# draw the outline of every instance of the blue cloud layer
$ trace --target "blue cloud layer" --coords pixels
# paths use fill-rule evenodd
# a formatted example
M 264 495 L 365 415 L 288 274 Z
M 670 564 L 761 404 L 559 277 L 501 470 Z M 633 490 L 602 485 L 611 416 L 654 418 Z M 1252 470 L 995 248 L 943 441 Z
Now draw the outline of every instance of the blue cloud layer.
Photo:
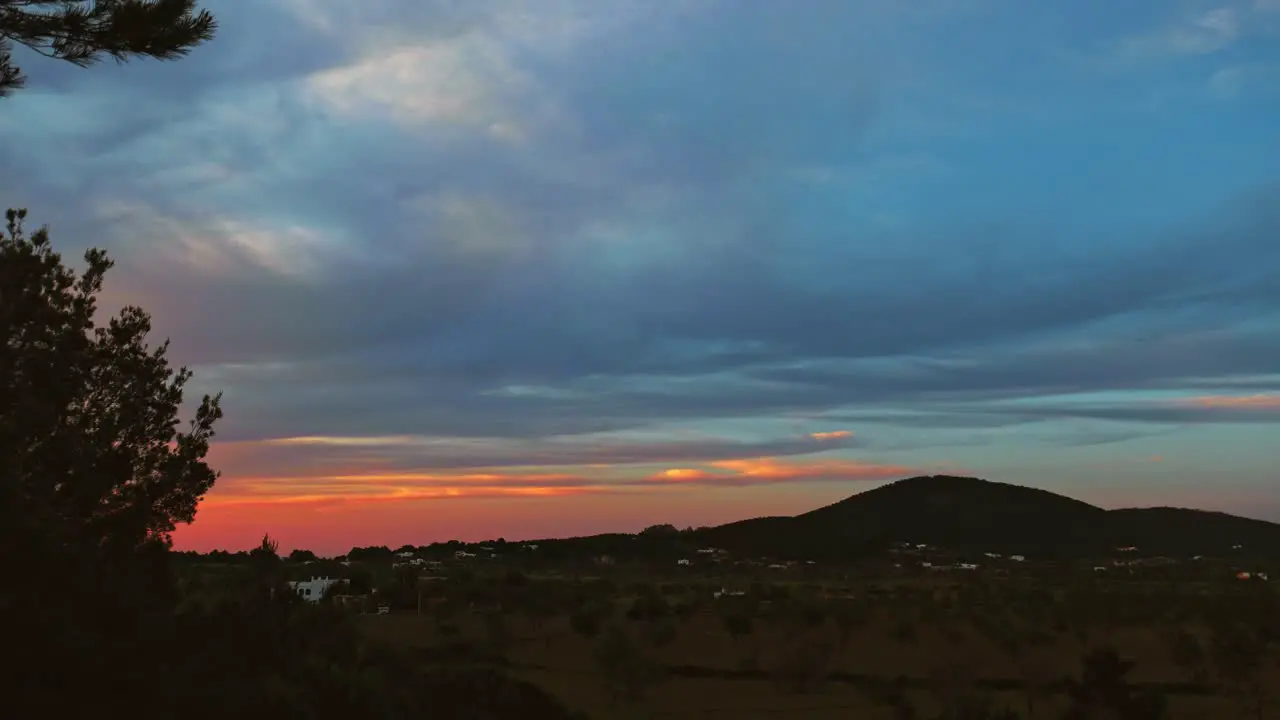
M 946 428 L 1015 427 L 1090 420 L 1105 427 L 1067 425 L 1049 436 L 1072 448 L 1142 436 L 1106 423 L 1272 422 L 1268 411 L 1213 412 L 1123 396 L 1080 406 L 1062 397 L 1122 391 L 1246 394 L 1275 390 L 1280 357 L 1280 181 L 1274 84 L 1280 11 L 1271 0 L 1095 5 L 948 0 L 785 3 L 693 0 L 661 4 L 594 1 L 364 2 L 209 2 L 224 28 L 216 41 L 181 62 L 74 69 L 23 55 L 31 88 L 3 102 L 0 197 L 49 223 L 64 249 L 103 244 L 119 259 L 112 299 L 145 304 L 203 384 L 227 392 L 229 438 L 400 433 L 521 438 L 646 429 L 803 415 L 837 417 L 884 433 L 883 447 L 947 447 Z

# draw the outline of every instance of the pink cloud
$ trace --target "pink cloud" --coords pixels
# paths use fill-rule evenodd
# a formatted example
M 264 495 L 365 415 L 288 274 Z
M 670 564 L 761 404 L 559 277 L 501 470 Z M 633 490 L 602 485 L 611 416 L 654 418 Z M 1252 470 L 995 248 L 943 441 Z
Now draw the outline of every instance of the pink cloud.
M 1183 404 L 1204 408 L 1221 409 L 1280 410 L 1280 394 L 1257 394 L 1246 396 L 1201 396 L 1182 401 Z

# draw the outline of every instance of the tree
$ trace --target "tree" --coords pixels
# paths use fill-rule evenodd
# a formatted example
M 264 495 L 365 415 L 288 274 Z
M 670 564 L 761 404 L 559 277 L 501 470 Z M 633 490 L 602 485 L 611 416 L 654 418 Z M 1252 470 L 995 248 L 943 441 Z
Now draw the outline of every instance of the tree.
M 112 263 L 101 249 L 85 252 L 86 269 L 78 274 L 63 264 L 44 227 L 27 236 L 22 225 L 27 212 L 9 210 L 6 231 L 0 234 L 0 561 L 21 583 L 6 583 L 0 593 L 0 613 L 23 619 L 13 640 L 31 652 L 20 673 L 4 675 L 18 701 L 53 697 L 69 703 L 86 696 L 86 677 L 102 683 L 120 703 L 133 692 L 144 693 L 149 643 L 164 633 L 164 615 L 176 606 L 176 587 L 167 552 L 175 526 L 193 521 L 197 504 L 218 476 L 204 461 L 221 410 L 218 397 L 204 396 L 186 430 L 179 431 L 179 413 L 190 371 L 169 367 L 167 343 L 149 347 L 150 318 L 140 307 L 126 307 L 104 325 L 96 324 L 96 300 Z M 58 688 L 67 682 L 80 689 L 69 694 Z
M 1165 638 L 1172 661 L 1184 674 L 1188 682 L 1196 684 L 1203 684 L 1208 678 L 1208 654 L 1198 636 L 1194 633 L 1184 628 L 1171 628 Z
M 751 616 L 741 612 L 732 612 L 722 616 L 722 622 L 726 631 L 735 643 L 741 638 L 752 634 L 754 625 Z
M 107 56 L 121 62 L 137 57 L 171 60 L 184 57 L 195 47 L 213 38 L 216 32 L 216 20 L 208 11 L 196 9 L 196 0 L 0 0 L 0 97 L 24 86 L 26 77 L 12 59 L 13 42 L 22 45 L 41 55 L 86 67 Z
M 313 551 L 302 549 L 294 549 L 288 556 L 289 562 L 298 564 L 318 561 L 318 558 Z
M 614 701 L 625 700 L 634 702 L 642 700 L 649 689 L 660 678 L 661 670 L 656 661 L 624 628 L 612 624 L 603 633 L 597 642 L 593 653 L 604 684 Z
M 1135 692 L 1128 679 L 1134 664 L 1121 658 L 1114 648 L 1105 647 L 1090 651 L 1082 657 L 1080 677 L 1068 686 L 1068 694 L 1071 704 L 1063 718 L 1067 720 L 1089 720 L 1102 717 L 1113 717 L 1119 720 L 1162 720 L 1169 717 L 1163 696 Z
M 1257 717 L 1262 717 L 1270 689 L 1268 678 L 1270 648 L 1269 644 L 1270 638 L 1254 629 L 1239 625 L 1216 629 L 1212 642 L 1212 660 L 1221 686 L 1245 709 L 1251 709 Z

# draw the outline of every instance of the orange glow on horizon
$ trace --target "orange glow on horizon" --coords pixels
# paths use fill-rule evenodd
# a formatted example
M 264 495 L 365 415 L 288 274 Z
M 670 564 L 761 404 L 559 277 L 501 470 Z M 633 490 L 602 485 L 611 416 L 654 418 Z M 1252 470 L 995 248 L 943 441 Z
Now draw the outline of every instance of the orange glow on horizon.
M 225 474 L 201 504 L 196 522 L 175 534 L 176 546 L 189 549 L 236 548 L 256 543 L 266 531 L 288 546 L 338 550 L 356 544 L 419 543 L 440 539 L 493 536 L 557 537 L 582 533 L 630 531 L 683 518 L 683 524 L 701 525 L 769 514 L 802 512 L 814 504 L 811 495 L 837 492 L 831 481 L 878 481 L 911 475 L 915 468 L 845 459 L 796 456 L 721 458 L 732 442 L 709 438 L 705 458 L 698 458 L 697 441 L 676 453 L 663 443 L 608 440 L 566 453 L 564 465 L 541 463 L 519 466 L 466 466 L 468 459 L 483 459 L 491 449 L 498 457 L 512 457 L 523 445 L 507 448 L 500 439 L 448 439 L 408 435 L 354 437 L 302 436 L 216 444 L 209 461 Z M 799 436 L 813 443 L 810 453 L 832 449 L 854 434 L 847 430 L 831 430 Z M 555 460 L 557 453 L 531 446 L 530 460 Z M 431 466 L 437 447 L 456 465 Z M 829 490 L 799 489 L 807 482 L 829 483 Z M 616 452 L 624 461 L 600 462 Z

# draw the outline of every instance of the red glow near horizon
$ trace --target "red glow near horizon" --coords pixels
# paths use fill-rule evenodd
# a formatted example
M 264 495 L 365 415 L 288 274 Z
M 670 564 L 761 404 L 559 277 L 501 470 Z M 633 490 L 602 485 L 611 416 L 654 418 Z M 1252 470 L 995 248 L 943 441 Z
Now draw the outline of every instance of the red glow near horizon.
M 294 462 L 306 473 L 259 475 L 251 472 L 265 443 L 233 445 L 216 454 L 236 473 L 221 480 L 201 505 L 196 522 L 175 532 L 176 548 L 200 550 L 252 548 L 268 532 L 285 548 L 304 547 L 320 552 L 340 553 L 356 545 L 424 544 L 438 540 L 557 537 L 606 532 L 633 532 L 649 524 L 708 525 L 767 514 L 794 513 L 812 508 L 814 483 L 827 485 L 826 494 L 848 495 L 850 490 L 844 482 L 880 481 L 911 475 L 913 468 L 843 459 L 747 458 L 696 463 L 691 466 L 654 470 L 645 465 L 592 465 L 575 468 L 479 468 L 463 472 L 443 470 L 389 470 L 390 463 L 375 455 L 320 462 L 307 456 Z M 309 456 L 313 446 L 357 448 L 376 451 L 376 442 L 297 439 L 272 445 L 291 445 Z

